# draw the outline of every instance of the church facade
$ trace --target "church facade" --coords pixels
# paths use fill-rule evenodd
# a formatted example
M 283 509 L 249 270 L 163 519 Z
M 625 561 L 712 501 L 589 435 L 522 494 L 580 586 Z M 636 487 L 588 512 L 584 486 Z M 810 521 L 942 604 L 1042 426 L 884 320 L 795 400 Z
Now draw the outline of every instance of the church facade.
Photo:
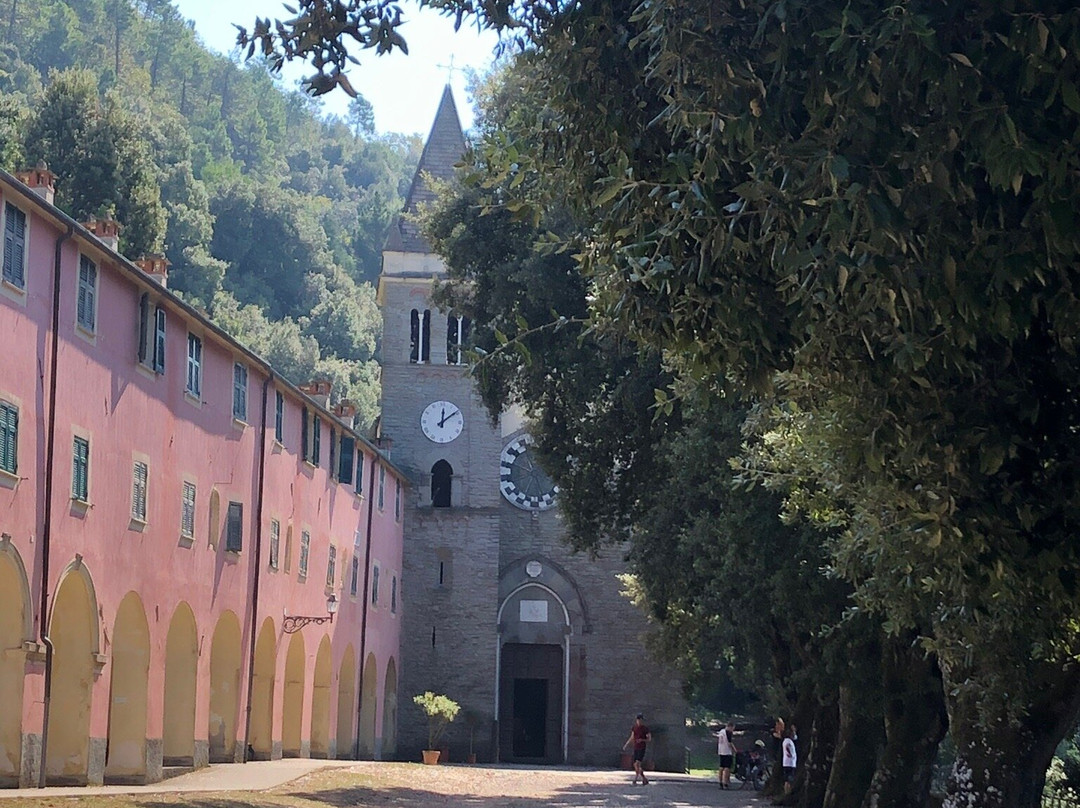
M 466 144 L 449 87 L 444 93 L 404 210 L 386 241 L 378 293 L 383 316 L 381 442 L 410 480 L 405 511 L 401 596 L 405 605 L 401 652 L 398 754 L 413 760 L 427 744 L 426 721 L 411 696 L 430 690 L 459 701 L 463 710 L 446 735 L 451 761 L 463 760 L 471 752 L 483 761 L 614 766 L 635 714 L 644 713 L 654 737 L 649 756 L 658 769 L 683 769 L 685 705 L 678 676 L 653 660 L 643 646 L 645 618 L 621 593 L 622 551 L 615 547 L 596 559 L 571 553 L 564 544 L 557 490 L 532 460 L 526 424 L 509 412 L 494 423 L 476 393 L 462 355 L 468 322 L 433 305 L 430 293 L 445 269 L 407 214 L 434 197 L 426 178 L 449 180 Z

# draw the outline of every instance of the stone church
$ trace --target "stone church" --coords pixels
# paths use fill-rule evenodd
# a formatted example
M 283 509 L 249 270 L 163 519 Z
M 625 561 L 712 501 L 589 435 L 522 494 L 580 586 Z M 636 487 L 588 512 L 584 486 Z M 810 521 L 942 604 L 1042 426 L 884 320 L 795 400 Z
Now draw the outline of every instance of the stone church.
M 462 353 L 468 324 L 452 313 L 437 310 L 430 301 L 433 284 L 446 271 L 407 214 L 434 197 L 425 176 L 448 180 L 466 145 L 450 87 L 446 87 L 404 209 L 385 242 L 378 294 L 383 317 L 381 441 L 397 465 L 411 480 L 405 513 L 401 598 L 404 606 L 400 672 L 397 757 L 416 761 L 427 744 L 427 723 L 411 696 L 429 690 L 448 695 L 463 707 L 443 742 L 453 761 L 463 761 L 471 750 L 480 761 L 615 766 L 635 715 L 641 712 L 654 733 L 649 755 L 658 769 L 683 769 L 685 707 L 677 674 L 660 666 L 644 649 L 645 619 L 621 593 L 622 552 L 617 548 L 596 559 L 571 553 L 563 544 L 557 490 L 532 460 L 525 423 L 508 412 L 494 425 L 473 387 Z

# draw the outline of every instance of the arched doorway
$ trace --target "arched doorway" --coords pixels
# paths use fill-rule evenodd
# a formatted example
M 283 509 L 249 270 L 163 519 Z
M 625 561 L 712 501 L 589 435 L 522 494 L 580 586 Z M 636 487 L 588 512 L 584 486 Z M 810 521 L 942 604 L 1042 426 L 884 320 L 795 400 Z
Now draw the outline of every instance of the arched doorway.
M 238 702 L 241 667 L 241 631 L 238 617 L 231 611 L 225 611 L 219 619 L 212 638 L 210 665 L 210 702 L 208 736 L 210 762 L 231 762 L 235 761 Z
M 274 621 L 267 617 L 260 630 L 256 644 L 252 688 L 252 700 L 249 743 L 254 753 L 254 759 L 269 760 L 273 752 L 273 720 L 276 644 L 276 635 Z
M 355 686 L 356 668 L 355 652 L 353 647 L 350 643 L 345 650 L 339 671 L 337 702 L 337 708 L 336 757 L 343 759 L 349 759 L 354 755 L 353 741 L 353 719 L 356 690 Z
M 332 673 L 331 645 L 329 637 L 324 636 L 318 649 L 313 676 L 313 685 L 311 715 L 310 752 L 312 758 L 326 758 L 330 757 L 329 742 L 331 671 Z
M 108 740 L 105 776 L 115 781 L 143 781 L 146 774 L 146 739 L 148 676 L 150 657 L 150 644 L 149 631 L 142 602 L 136 592 L 129 592 L 120 603 L 113 629 L 110 681 Z
M 177 606 L 169 626 L 166 643 L 166 657 L 164 691 L 163 756 L 165 765 L 194 765 L 194 743 L 198 645 L 196 624 L 192 610 L 184 601 Z
M 18 786 L 21 768 L 23 691 L 25 668 L 25 655 L 22 649 L 24 641 L 33 639 L 29 593 L 23 565 L 17 552 L 10 543 L 0 541 L 0 693 L 6 694 L 0 700 L 0 786 Z
M 94 657 L 99 651 L 96 599 L 90 577 L 80 562 L 64 573 L 55 594 L 49 625 L 49 635 L 54 645 L 53 664 L 46 759 L 46 774 L 49 781 L 56 784 L 85 784 L 88 779 L 89 753 L 89 727 L 91 703 L 91 688 L 94 678 Z
M 382 757 L 389 760 L 396 752 L 397 706 L 397 677 L 395 660 L 391 658 L 388 663 L 385 677 L 384 690 L 382 733 Z
M 373 653 L 369 653 L 363 670 L 359 735 L 359 742 L 360 758 L 365 759 L 370 759 L 374 757 L 376 732 L 377 685 L 378 674 L 376 660 Z
M 302 753 L 302 729 L 305 669 L 305 652 L 302 634 L 298 633 L 292 635 L 287 654 L 284 679 L 282 721 L 282 753 L 284 757 L 300 757 Z

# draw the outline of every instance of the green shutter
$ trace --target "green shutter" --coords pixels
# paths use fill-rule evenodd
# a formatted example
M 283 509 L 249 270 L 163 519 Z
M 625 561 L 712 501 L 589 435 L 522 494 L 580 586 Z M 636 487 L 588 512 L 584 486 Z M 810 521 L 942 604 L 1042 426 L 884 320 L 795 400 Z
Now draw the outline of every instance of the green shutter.
M 0 469 L 12 474 L 17 473 L 17 450 L 18 412 L 15 408 L 4 403 L 0 408 Z

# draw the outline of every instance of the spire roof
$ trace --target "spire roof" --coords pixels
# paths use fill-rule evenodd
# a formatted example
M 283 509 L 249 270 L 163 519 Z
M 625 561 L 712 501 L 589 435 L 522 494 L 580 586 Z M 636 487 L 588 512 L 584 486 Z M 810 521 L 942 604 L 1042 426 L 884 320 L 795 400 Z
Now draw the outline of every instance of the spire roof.
M 432 249 L 419 232 L 419 228 L 409 215 L 415 213 L 419 205 L 434 201 L 436 195 L 425 179 L 426 174 L 442 181 L 451 181 L 454 177 L 454 164 L 459 162 L 465 150 L 465 141 L 451 89 L 448 83 L 444 89 L 431 131 L 427 139 L 402 212 L 392 225 L 384 246 L 385 250 L 405 252 L 431 253 Z

